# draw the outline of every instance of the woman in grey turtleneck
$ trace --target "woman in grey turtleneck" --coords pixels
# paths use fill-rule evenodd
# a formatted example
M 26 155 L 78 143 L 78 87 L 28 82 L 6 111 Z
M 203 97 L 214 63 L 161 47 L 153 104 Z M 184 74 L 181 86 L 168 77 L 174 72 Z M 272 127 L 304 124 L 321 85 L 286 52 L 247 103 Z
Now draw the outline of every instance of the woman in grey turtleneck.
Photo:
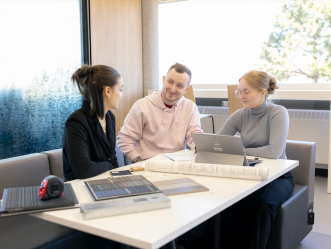
M 241 77 L 236 94 L 238 98 L 242 101 L 244 108 L 239 110 L 232 114 L 218 133 L 218 135 L 233 135 L 239 131 L 245 149 L 245 153 L 252 156 L 277 159 L 286 159 L 285 149 L 287 136 L 289 127 L 289 119 L 287 110 L 282 106 L 276 105 L 271 103 L 267 100 L 268 94 L 273 94 L 278 87 L 274 78 L 262 71 L 251 71 Z M 290 171 L 279 178 L 270 183 L 226 210 L 222 216 L 227 222 L 224 222 L 227 227 L 224 232 L 227 236 L 222 236 L 226 241 L 230 248 L 245 248 L 258 249 L 266 247 L 269 234 L 277 209 L 283 203 L 292 195 L 294 187 L 293 178 Z

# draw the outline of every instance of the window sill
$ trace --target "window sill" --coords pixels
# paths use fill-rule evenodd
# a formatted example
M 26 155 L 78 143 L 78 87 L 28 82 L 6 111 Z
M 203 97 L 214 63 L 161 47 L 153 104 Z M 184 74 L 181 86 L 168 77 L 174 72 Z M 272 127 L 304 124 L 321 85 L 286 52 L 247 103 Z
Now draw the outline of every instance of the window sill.
M 281 90 L 277 90 L 275 95 L 270 95 L 269 99 L 283 99 L 304 100 L 331 100 L 331 90 L 296 90 L 285 89 Z M 194 89 L 194 94 L 196 98 L 228 98 L 227 89 Z

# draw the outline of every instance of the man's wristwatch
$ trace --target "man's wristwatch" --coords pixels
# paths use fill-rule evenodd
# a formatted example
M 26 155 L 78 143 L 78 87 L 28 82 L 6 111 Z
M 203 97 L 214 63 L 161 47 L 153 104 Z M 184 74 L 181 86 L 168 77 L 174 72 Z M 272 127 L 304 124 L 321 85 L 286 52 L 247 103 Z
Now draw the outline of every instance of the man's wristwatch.
M 132 162 L 133 163 L 139 162 L 142 161 L 141 157 L 139 156 L 135 158 Z

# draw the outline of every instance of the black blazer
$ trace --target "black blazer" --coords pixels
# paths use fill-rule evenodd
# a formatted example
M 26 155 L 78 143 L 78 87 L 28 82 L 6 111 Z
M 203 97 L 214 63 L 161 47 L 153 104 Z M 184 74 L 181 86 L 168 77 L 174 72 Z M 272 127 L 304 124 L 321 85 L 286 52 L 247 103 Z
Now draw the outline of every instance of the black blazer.
M 80 179 L 84 179 L 98 175 L 114 168 L 119 168 L 118 164 L 115 149 L 116 140 L 115 135 L 115 115 L 109 110 L 106 115 L 106 129 L 107 137 L 103 130 L 95 113 L 92 117 L 89 113 L 90 109 L 90 103 L 84 100 L 81 108 L 71 114 L 66 121 L 63 136 L 63 164 L 64 176 L 67 180 Z

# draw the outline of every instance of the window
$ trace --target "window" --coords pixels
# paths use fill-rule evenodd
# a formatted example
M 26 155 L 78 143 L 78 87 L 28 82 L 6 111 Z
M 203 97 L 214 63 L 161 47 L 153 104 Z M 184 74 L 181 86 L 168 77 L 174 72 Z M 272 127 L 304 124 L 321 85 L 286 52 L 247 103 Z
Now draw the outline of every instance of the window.
M 80 107 L 82 101 L 81 96 L 70 81 L 71 74 L 82 64 L 81 48 L 80 0 L 66 1 L 35 1 L 25 0 L 23 1 L 0 1 L 0 27 L 1 32 L 0 49 L 1 58 L 0 63 L 1 72 L 0 83 L 0 159 L 61 148 L 64 124 L 69 114 Z
M 165 74 L 170 66 L 176 62 L 183 63 L 192 70 L 192 84 L 201 84 L 213 87 L 219 85 L 236 84 L 241 76 L 252 69 L 263 70 L 275 76 L 280 84 L 295 84 L 299 86 L 310 84 L 324 85 L 331 82 L 331 1 L 311 1 L 295 0 L 293 1 L 187 1 L 163 4 L 159 4 L 159 23 L 160 73 Z

